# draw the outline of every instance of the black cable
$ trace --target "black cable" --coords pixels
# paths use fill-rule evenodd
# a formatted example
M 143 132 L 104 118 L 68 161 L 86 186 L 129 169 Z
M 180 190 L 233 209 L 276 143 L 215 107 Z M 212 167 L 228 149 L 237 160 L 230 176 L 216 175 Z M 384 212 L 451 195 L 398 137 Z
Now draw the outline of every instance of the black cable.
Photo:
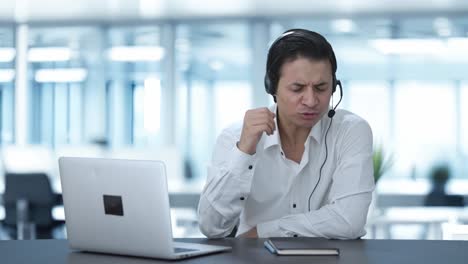
M 310 213 L 310 204 L 311 198 L 320 181 L 321 177 L 321 173 L 324 166 L 327 160 L 328 154 L 327 140 L 327 136 L 333 120 L 333 118 L 330 118 L 330 122 L 326 132 L 325 135 L 325 149 L 326 151 L 325 158 L 320 168 L 318 181 L 317 182 L 310 195 L 308 201 L 308 210 Z
M 325 158 L 320 168 L 319 173 L 319 177 L 317 182 L 310 195 L 309 194 L 308 203 L 308 210 L 310 213 L 310 201 L 312 196 L 320 181 L 321 177 L 321 173 L 324 166 L 327 160 L 328 156 L 327 138 L 329 130 L 332 124 L 334 115 L 335 115 L 335 111 L 340 103 L 341 103 L 343 96 L 343 91 L 342 87 L 341 82 L 340 80 L 337 80 L 337 85 L 339 86 L 340 90 L 340 98 L 337 104 L 329 111 L 328 115 L 330 118 L 330 122 L 325 134 L 324 141 L 325 139 L 325 149 L 326 151 Z M 331 98 L 332 100 L 332 106 L 333 104 L 333 94 Z

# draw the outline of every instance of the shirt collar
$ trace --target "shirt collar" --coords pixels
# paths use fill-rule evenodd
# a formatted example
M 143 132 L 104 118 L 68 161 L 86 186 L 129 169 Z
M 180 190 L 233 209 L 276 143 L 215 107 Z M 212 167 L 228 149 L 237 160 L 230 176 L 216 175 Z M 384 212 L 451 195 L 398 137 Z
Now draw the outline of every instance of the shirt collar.
M 316 141 L 320 143 L 322 138 L 322 125 L 324 117 L 328 116 L 325 113 L 320 120 L 313 126 L 309 134 L 309 137 L 313 137 Z
M 274 120 L 276 128 L 273 134 L 269 136 L 267 134 L 264 143 L 264 149 L 266 149 L 272 146 L 281 144 L 280 143 L 280 138 L 277 120 L 276 116 Z M 313 127 L 310 132 L 308 136 L 308 138 L 313 137 L 317 142 L 321 142 L 322 136 L 322 126 L 323 120 L 326 115 L 324 115 L 320 121 L 315 125 Z M 277 104 L 275 104 L 271 106 L 268 109 L 277 115 Z

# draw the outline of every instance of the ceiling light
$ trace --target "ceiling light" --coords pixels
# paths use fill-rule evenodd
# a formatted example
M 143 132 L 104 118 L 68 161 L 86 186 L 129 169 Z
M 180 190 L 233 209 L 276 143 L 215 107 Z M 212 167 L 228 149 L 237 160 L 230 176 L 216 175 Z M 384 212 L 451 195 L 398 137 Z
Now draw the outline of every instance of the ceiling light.
M 331 26 L 333 30 L 333 31 L 341 33 L 351 33 L 355 31 L 356 29 L 356 24 L 350 19 L 336 19 L 338 20 L 334 20 L 331 22 Z
M 35 81 L 41 83 L 66 83 L 81 82 L 85 80 L 87 76 L 87 70 L 82 68 L 70 68 L 66 69 L 41 69 L 36 71 L 35 76 Z
M 13 48 L 0 48 L 0 62 L 10 62 L 14 59 L 16 54 L 16 50 Z
M 380 52 L 386 55 L 393 54 L 433 54 L 443 52 L 445 52 L 447 47 L 442 40 L 434 39 L 377 39 L 370 41 L 370 45 Z
M 46 47 L 42 48 L 30 48 L 28 54 L 28 60 L 31 62 L 44 62 L 63 61 L 67 61 L 71 59 L 71 51 L 69 48 L 65 47 Z
M 109 49 L 108 54 L 109 59 L 113 61 L 124 61 L 128 62 L 145 61 L 160 61 L 164 56 L 164 48 L 157 46 L 117 46 Z

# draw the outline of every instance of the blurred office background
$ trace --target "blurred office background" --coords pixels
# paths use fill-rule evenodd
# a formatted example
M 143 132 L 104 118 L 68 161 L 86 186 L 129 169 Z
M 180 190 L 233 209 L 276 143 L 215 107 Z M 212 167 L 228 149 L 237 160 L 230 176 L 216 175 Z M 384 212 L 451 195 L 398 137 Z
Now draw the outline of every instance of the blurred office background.
M 467 233 L 468 215 L 463 202 L 449 202 L 468 195 L 468 2 L 460 0 L 444 1 L 376 1 L 364 0 L 316 1 L 294 0 L 285 2 L 257 1 L 229 1 L 109 0 L 103 1 L 71 0 L 5 0 L 0 3 L 0 141 L 2 164 L 0 186 L 4 205 L 0 211 L 3 227 L 0 238 L 16 238 L 15 224 L 21 216 L 7 212 L 10 207 L 19 208 L 17 192 L 33 180 L 14 185 L 18 175 L 46 174 L 51 190 L 42 193 L 34 186 L 27 186 L 40 197 L 60 192 L 57 170 L 57 157 L 64 155 L 163 160 L 167 163 L 175 236 L 199 236 L 196 220 L 196 199 L 204 184 L 206 168 L 216 137 L 225 126 L 242 119 L 246 109 L 270 105 L 272 101 L 263 90 L 266 54 L 270 43 L 286 29 L 299 27 L 321 32 L 332 43 L 338 59 L 338 78 L 343 82 L 344 96 L 341 106 L 366 118 L 373 129 L 377 163 L 380 152 L 386 168 L 379 179 L 368 223 L 368 237 L 387 238 L 419 238 L 436 239 L 456 237 L 456 233 Z M 433 206 L 426 198 L 433 188 L 433 178 L 448 178 L 445 190 L 451 201 Z M 50 199 L 46 204 L 54 208 L 51 222 L 63 222 L 63 209 Z M 36 196 L 27 198 L 26 208 L 34 208 Z M 29 210 L 26 222 L 34 222 L 35 213 Z M 9 194 L 8 176 L 12 187 Z

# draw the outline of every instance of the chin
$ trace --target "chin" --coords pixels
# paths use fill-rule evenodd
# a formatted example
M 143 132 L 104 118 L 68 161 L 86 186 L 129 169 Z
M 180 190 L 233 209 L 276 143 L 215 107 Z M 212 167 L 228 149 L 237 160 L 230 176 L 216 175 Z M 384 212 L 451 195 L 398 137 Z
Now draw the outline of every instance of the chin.
M 296 122 L 295 122 L 297 126 L 307 128 L 311 128 L 321 120 L 322 115 L 321 115 L 317 117 L 312 119 L 304 119 L 299 116 L 296 120 Z
M 317 124 L 320 119 L 312 121 L 305 121 L 301 120 L 301 122 L 297 122 L 296 125 L 300 127 L 307 128 L 311 128 L 316 124 Z

